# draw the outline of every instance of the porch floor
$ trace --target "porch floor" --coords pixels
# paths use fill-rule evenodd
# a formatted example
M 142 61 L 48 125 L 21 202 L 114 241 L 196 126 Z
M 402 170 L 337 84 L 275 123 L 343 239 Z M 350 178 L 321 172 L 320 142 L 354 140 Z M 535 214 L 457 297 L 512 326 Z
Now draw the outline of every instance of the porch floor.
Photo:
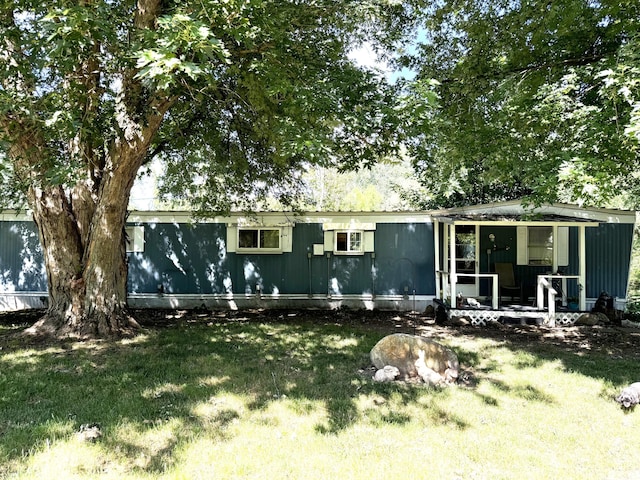
M 514 305 L 504 305 L 495 310 L 488 306 L 472 307 L 468 306 L 451 308 L 448 311 L 449 320 L 456 317 L 466 318 L 472 325 L 479 326 L 485 326 L 489 323 L 496 322 L 507 324 L 562 326 L 573 325 L 579 317 L 586 312 L 564 309 L 556 309 L 555 313 L 550 314 L 548 309 L 541 310 L 536 307 L 512 304 Z

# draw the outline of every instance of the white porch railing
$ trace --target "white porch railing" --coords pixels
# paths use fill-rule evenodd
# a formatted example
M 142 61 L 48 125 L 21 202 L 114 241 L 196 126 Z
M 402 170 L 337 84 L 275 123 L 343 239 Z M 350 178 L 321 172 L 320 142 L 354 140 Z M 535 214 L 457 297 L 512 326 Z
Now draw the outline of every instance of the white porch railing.
M 563 306 L 567 306 L 567 280 L 570 279 L 580 281 L 580 275 L 566 275 L 550 274 L 548 275 L 537 275 L 537 290 L 536 294 L 537 308 L 541 310 L 544 309 L 544 289 L 547 289 L 548 304 L 550 313 L 555 313 L 555 297 L 560 293 Z M 585 308 L 583 296 L 582 285 L 578 282 L 578 289 L 580 293 L 580 309 L 583 310 Z M 559 292 L 553 287 L 553 281 L 560 280 L 561 282 L 561 292 Z
M 547 300 L 549 307 L 549 313 L 555 313 L 555 300 L 557 295 L 561 295 L 563 305 L 567 305 L 567 280 L 580 280 L 580 275 L 557 275 L 549 274 L 547 275 L 537 275 L 537 283 L 536 302 L 538 310 L 544 310 L 544 290 L 547 289 Z M 492 281 L 492 308 L 497 309 L 499 305 L 499 292 L 498 275 L 494 273 L 464 274 L 458 273 L 455 277 L 490 278 Z M 442 288 L 442 299 L 449 298 L 454 299 L 457 293 L 455 287 L 458 282 L 450 282 L 451 273 L 446 271 L 438 271 L 437 274 L 440 279 L 440 284 Z M 552 282 L 559 279 L 562 283 L 561 291 L 559 292 L 554 288 Z M 580 293 L 580 297 L 584 297 L 582 285 L 578 282 L 578 289 Z M 583 299 L 581 298 L 581 304 Z M 452 301 L 452 307 L 454 302 Z
M 539 313 L 547 311 L 544 315 L 544 323 L 554 327 L 558 321 L 562 324 L 572 324 L 581 311 L 556 313 L 556 298 L 560 294 L 564 305 L 567 305 L 567 280 L 575 280 L 580 282 L 581 277 L 577 275 L 538 275 L 537 280 L 536 305 Z M 451 309 L 456 309 L 456 282 L 451 282 L 451 272 L 438 271 L 437 275 L 442 289 L 441 294 L 441 299 L 451 298 Z M 490 278 L 492 282 L 492 307 L 493 313 L 499 313 L 499 294 L 498 275 L 494 273 L 483 273 L 481 274 L 456 274 L 456 277 Z M 584 311 L 586 302 L 584 288 L 578 282 L 578 288 L 580 295 L 580 310 Z M 555 280 L 562 281 L 561 291 L 556 290 L 553 286 Z M 525 316 L 532 316 L 531 306 L 528 311 L 516 312 Z M 544 304 L 544 289 L 547 289 L 547 309 Z M 474 324 L 484 324 L 485 319 L 476 319 Z

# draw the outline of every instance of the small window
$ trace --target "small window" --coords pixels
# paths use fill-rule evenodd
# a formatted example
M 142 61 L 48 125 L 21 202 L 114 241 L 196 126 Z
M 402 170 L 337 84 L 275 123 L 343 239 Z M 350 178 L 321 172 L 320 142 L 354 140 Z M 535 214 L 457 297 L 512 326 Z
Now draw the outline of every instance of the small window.
M 334 252 L 337 254 L 348 254 L 363 253 L 363 231 L 335 231 L 335 245 Z
M 275 228 L 243 228 L 238 230 L 238 250 L 272 250 L 270 251 L 280 250 L 281 246 L 281 233 L 280 229 Z
M 553 227 L 549 226 L 542 226 L 538 227 L 528 227 L 528 261 L 529 265 L 536 265 L 547 266 L 553 264 Z
M 144 250 L 144 226 L 128 226 L 125 228 L 126 242 L 126 253 L 143 252 Z

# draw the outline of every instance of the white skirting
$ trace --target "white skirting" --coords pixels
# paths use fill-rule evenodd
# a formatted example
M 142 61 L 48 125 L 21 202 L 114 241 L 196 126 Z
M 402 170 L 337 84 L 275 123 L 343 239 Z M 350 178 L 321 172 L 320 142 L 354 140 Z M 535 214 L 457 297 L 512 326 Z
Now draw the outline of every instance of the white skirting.
M 282 295 L 256 294 L 203 295 L 191 294 L 129 294 L 128 303 L 131 308 L 215 308 L 229 309 L 264 308 L 310 308 L 329 309 L 348 308 L 352 309 L 404 311 L 424 311 L 427 306 L 432 304 L 434 296 L 420 295 L 411 296 L 393 295 L 315 295 L 296 294 Z
M 512 310 L 507 308 L 502 310 L 480 309 L 450 309 L 448 313 L 450 318 L 456 317 L 461 318 L 466 318 L 472 325 L 479 326 L 486 326 L 488 323 L 498 321 L 502 318 L 518 319 L 524 322 L 527 318 L 535 319 L 537 323 L 549 326 L 564 326 L 573 325 L 580 316 L 586 312 L 572 311 L 557 311 L 552 316 L 547 310 L 525 309 L 521 310 L 517 309 Z

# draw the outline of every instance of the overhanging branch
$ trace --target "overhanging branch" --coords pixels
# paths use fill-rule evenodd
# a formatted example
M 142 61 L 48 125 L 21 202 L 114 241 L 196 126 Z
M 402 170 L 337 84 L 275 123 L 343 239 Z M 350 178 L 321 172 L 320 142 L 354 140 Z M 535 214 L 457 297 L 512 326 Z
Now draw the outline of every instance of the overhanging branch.
M 603 53 L 591 55 L 584 55 L 584 56 L 537 63 L 497 70 L 485 74 L 481 74 L 470 76 L 474 80 L 501 80 L 512 75 L 523 74 L 527 74 L 540 71 L 562 68 L 585 66 L 593 64 L 607 58 L 613 52 L 603 52 Z M 448 84 L 457 83 L 462 80 L 458 77 L 453 77 L 440 80 L 441 84 Z

